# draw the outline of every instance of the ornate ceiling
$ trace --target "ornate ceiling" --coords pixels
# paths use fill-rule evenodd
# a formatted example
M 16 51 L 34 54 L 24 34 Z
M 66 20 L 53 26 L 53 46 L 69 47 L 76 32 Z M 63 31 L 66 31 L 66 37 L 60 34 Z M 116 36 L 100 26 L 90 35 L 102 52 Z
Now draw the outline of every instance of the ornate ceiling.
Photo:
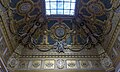
M 16 43 L 14 44 L 18 45 L 12 56 L 9 60 L 8 63 L 8 67 L 10 67 L 10 69 L 23 70 L 42 70 L 53 69 L 57 70 L 61 69 L 65 69 L 90 70 L 103 70 L 99 72 L 101 72 L 105 69 L 107 71 L 114 69 L 112 62 L 110 58 L 106 52 L 107 51 L 107 47 L 112 47 L 113 43 L 114 42 L 119 30 L 119 16 L 116 15 L 118 15 L 120 6 L 119 1 L 109 0 L 76 0 L 76 4 L 75 15 L 73 16 L 68 16 L 56 15 L 46 16 L 45 9 L 45 1 L 43 0 L 10 0 L 8 5 L 6 5 L 3 0 L 1 0 L 1 3 L 4 3 L 7 11 L 8 9 L 8 18 L 9 18 L 7 26 L 13 39 L 14 39 Z
M 49 48 L 45 51 L 47 51 L 53 48 L 60 49 L 55 47 L 61 44 L 61 45 L 65 47 L 62 48 L 67 48 L 73 51 L 80 51 L 85 48 L 90 49 L 90 48 L 94 48 L 97 44 L 101 44 L 101 42 L 103 42 L 106 35 L 110 32 L 112 27 L 111 16 L 110 12 L 112 9 L 112 4 L 110 0 L 104 1 L 106 0 L 81 0 L 77 0 L 76 6 L 76 10 L 75 16 L 66 18 L 62 17 L 63 18 L 59 17 L 54 18 L 50 17 L 48 18 L 45 14 L 45 12 L 44 1 L 38 0 L 20 0 L 22 1 L 16 0 L 11 0 L 10 4 L 9 4 L 13 14 L 13 20 L 14 24 L 9 25 L 11 33 L 15 35 L 16 37 L 16 42 L 17 42 L 31 49 L 34 48 L 36 48 L 41 51 L 44 51 L 40 49 L 43 47 Z M 77 48 L 77 50 L 72 50 L 75 48 Z M 11 28 L 13 27 L 14 29 Z

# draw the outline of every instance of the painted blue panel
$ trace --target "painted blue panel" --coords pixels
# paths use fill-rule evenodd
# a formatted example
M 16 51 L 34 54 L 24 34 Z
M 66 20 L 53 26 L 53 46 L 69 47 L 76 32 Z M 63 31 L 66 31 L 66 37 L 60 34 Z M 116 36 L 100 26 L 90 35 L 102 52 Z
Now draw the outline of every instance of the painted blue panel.
M 71 29 L 72 29 L 72 24 L 71 20 L 64 20 L 63 22 Z
M 103 33 L 103 29 L 102 26 L 98 25 L 95 25 L 97 29 L 96 31 L 95 29 L 95 33 L 98 33 L 96 34 L 101 35 Z
M 83 40 L 87 38 L 82 38 L 78 35 L 77 37 L 78 41 L 78 43 L 82 44 L 81 45 L 85 43 L 85 40 Z
M 50 31 L 50 28 L 58 21 L 56 20 L 50 20 L 48 23 L 48 28 Z
M 105 13 L 104 15 L 100 16 L 96 16 L 96 18 L 102 21 L 107 20 L 107 17 Z
M 11 0 L 10 5 L 9 3 L 10 7 L 15 8 L 17 3 L 21 0 Z
M 23 16 L 18 15 L 20 14 L 15 13 L 13 18 L 18 21 L 19 20 L 23 19 L 25 17 Z
M 39 10 L 40 9 L 36 8 L 30 13 L 30 16 L 38 14 Z
M 111 2 L 110 4 L 111 0 L 99 0 L 104 4 L 105 8 L 110 9 L 112 6 Z
M 55 40 L 50 37 L 52 36 L 48 35 L 48 42 L 51 46 L 52 45 L 55 43 Z
M 72 41 L 72 37 L 70 36 L 71 37 L 67 38 L 66 43 L 69 45 L 71 45 Z
M 88 3 L 90 1 L 88 0 L 81 0 L 85 3 Z
M 38 44 L 42 43 L 43 39 L 43 36 L 41 34 L 38 39 Z
M 0 8 L 4 13 L 6 10 L 2 5 L 0 2 Z
M 34 2 L 38 2 L 40 0 L 31 0 Z
M 88 11 L 85 9 L 87 8 L 84 8 L 80 11 L 84 14 L 82 15 L 91 16 L 90 12 L 89 14 Z
M 120 13 L 120 6 L 116 11 L 116 13 Z

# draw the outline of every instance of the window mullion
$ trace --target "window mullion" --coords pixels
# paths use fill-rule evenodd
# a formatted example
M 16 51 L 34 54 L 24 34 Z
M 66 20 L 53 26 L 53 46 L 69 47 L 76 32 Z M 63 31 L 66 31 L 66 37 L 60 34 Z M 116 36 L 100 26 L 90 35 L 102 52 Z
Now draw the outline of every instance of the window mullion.
M 47 12 L 49 12 L 48 15 L 50 14 L 51 15 L 51 14 L 54 14 L 54 15 L 59 15 L 59 10 L 60 10 L 60 14 L 62 14 L 62 15 L 73 15 L 73 13 L 75 11 L 75 8 L 72 7 L 72 5 L 77 5 L 72 3 L 76 3 L 76 2 L 72 2 L 72 0 L 66 1 L 66 0 L 63 0 L 63 1 L 58 1 L 58 0 L 55 0 L 55 1 L 49 0 L 49 1 L 48 0 L 44 2 L 49 2 L 49 6 L 48 9 L 46 9 Z M 60 5 L 60 9 L 58 9 L 59 8 L 59 5 Z M 56 6 L 56 7 L 52 7 L 52 6 Z M 63 8 L 61 8 L 62 6 Z M 73 8 L 71 9 L 71 7 Z M 47 7 L 47 5 L 46 6 Z M 63 12 L 61 13 L 61 12 Z M 54 3 L 53 3 L 54 2 Z M 60 4 L 59 3 L 60 3 Z M 56 5 L 55 5 L 56 4 Z M 71 13 L 72 12 L 72 13 Z M 47 14 L 47 13 L 46 14 Z
M 49 0 L 50 12 L 50 16 L 51 14 L 51 1 Z
M 64 14 L 64 0 L 63 1 L 63 16 Z
M 70 5 L 69 14 L 70 16 L 71 8 L 71 2 L 73 1 L 70 0 Z
M 56 1 L 56 14 L 58 14 L 58 1 Z

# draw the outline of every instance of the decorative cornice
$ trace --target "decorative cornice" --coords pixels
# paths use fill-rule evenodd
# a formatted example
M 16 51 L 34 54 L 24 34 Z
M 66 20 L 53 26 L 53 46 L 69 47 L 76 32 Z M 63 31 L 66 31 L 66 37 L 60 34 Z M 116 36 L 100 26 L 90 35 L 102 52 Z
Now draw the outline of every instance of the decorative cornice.
M 7 29 L 5 25 L 5 20 L 4 22 L 5 18 L 4 15 L 2 11 L 0 11 L 1 16 L 0 17 L 1 21 L 0 24 L 2 29 L 1 29 L 3 33 L 4 39 L 5 37 L 6 44 L 7 44 L 9 49 L 10 49 L 11 52 L 13 52 L 13 47 L 10 39 L 8 34 Z
M 18 57 L 23 58 L 100 58 L 99 55 L 21 55 Z
M 114 66 L 117 66 L 120 61 L 120 57 L 118 56 L 119 57 L 115 58 L 113 62 Z
M 108 45 L 107 50 L 106 50 L 108 54 L 110 54 L 114 44 L 120 31 L 120 18 L 118 23 L 119 24 L 117 24 L 112 36 L 112 37 L 109 44 Z
M 40 70 L 42 71 L 36 70 L 17 70 L 13 72 L 106 72 L 103 70 Z

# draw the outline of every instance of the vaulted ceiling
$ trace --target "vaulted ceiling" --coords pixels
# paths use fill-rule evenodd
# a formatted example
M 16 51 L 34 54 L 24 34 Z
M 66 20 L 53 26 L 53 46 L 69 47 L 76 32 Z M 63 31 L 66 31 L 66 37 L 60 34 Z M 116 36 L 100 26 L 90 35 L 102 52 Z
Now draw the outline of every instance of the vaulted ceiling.
M 80 69 L 101 70 L 105 70 L 103 69 L 104 67 L 107 71 L 108 70 L 113 68 L 112 60 L 109 54 L 112 52 L 112 47 L 113 47 L 120 30 L 119 31 L 120 25 L 120 1 L 118 0 L 76 0 L 75 10 L 74 15 L 51 14 L 46 14 L 46 5 L 47 7 L 45 0 L 11 0 L 9 1 L 5 0 L 1 0 L 1 5 L 2 13 L 0 10 L 1 16 L 1 17 L 5 25 L 6 30 L 5 30 L 8 34 L 7 36 L 5 33 L 7 42 L 7 43 L 11 44 L 11 48 L 13 43 L 13 54 L 8 63 L 8 67 L 13 66 L 9 68 L 22 69 L 20 70 L 28 69 Z M 64 1 L 66 0 L 52 0 L 55 2 L 66 2 L 70 3 L 70 0 Z M 54 65 L 58 66 L 55 68 Z M 46 0 L 49 1 L 50 3 L 50 0 Z M 60 9 L 55 9 L 58 10 Z M 5 12 L 6 14 L 3 13 Z M 4 17 L 9 17 L 7 18 Z M 64 10 L 63 13 L 64 14 Z
M 46 9 L 44 0 L 11 0 L 11 2 L 9 4 L 10 7 L 9 7 L 12 12 L 12 16 L 13 16 L 12 20 L 14 24 L 8 25 L 10 26 L 10 30 L 15 36 L 16 34 L 16 42 L 23 44 L 25 46 L 31 46 L 43 44 L 41 43 L 44 42 L 43 38 L 45 34 L 46 35 L 49 37 L 44 39 L 46 39 L 45 45 L 46 44 L 52 45 L 57 41 L 65 40 L 69 46 L 70 45 L 73 43 L 75 45 L 79 44 L 78 45 L 82 46 L 81 49 L 84 45 L 85 46 L 89 48 L 93 47 L 97 44 L 102 44 L 100 43 L 104 41 L 105 36 L 109 34 L 112 29 L 112 16 L 111 11 L 113 10 L 112 5 L 112 1 L 110 0 L 76 0 L 76 2 L 75 15 L 71 16 L 56 15 L 52 15 L 46 16 L 46 12 L 45 9 Z M 63 37 L 58 36 L 61 34 L 54 33 L 57 31 L 57 27 L 59 32 L 59 30 L 63 31 Z M 14 29 L 11 28 L 12 25 Z M 60 28 L 60 29 L 58 28 L 59 26 Z M 64 32 L 65 29 L 65 34 Z

